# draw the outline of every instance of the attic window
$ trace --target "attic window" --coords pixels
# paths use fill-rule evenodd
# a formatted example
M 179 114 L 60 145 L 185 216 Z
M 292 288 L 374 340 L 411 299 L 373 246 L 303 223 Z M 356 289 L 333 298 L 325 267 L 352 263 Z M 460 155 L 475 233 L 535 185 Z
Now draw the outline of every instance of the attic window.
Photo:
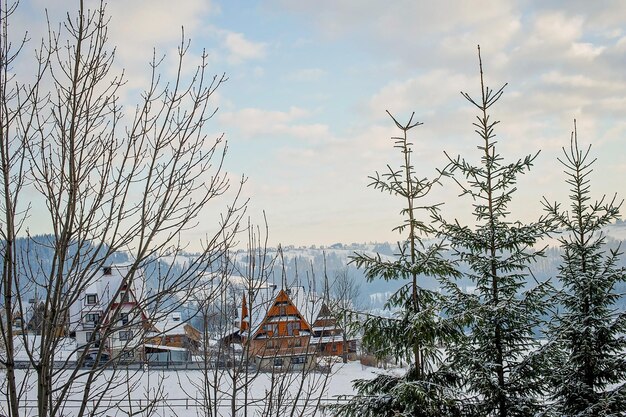
M 97 302 L 97 294 L 87 294 L 86 297 L 86 304 L 89 305 L 95 305 Z
M 275 332 L 277 328 L 276 324 L 264 324 L 263 326 L 263 330 L 267 332 L 272 331 L 270 332 Z
M 106 266 L 104 267 L 103 268 L 103 274 L 106 275 L 112 275 L 112 267 L 110 266 Z

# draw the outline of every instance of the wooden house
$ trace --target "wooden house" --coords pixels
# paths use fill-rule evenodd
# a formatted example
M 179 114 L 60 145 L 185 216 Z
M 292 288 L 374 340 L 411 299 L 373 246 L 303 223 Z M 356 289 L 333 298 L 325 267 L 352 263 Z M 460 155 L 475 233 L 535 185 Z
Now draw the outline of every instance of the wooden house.
M 144 345 L 146 360 L 154 362 L 186 362 L 192 360 L 192 355 L 196 354 L 200 351 L 201 335 L 200 331 L 182 319 L 181 313 L 174 312 L 167 315 L 160 320 L 154 323 L 153 330 L 146 338 L 146 342 Z
M 319 356 L 346 356 L 344 357 L 354 356 L 350 359 L 355 359 L 356 349 L 356 340 L 347 338 L 343 329 L 339 325 L 336 318 L 329 309 L 328 305 L 324 301 L 313 323 L 311 335 L 310 344 L 315 350 Z
M 249 354 L 260 368 L 266 370 L 294 370 L 312 367 L 317 356 L 341 356 L 344 352 L 344 335 L 323 299 L 315 294 L 307 293 L 302 286 L 279 290 L 269 296 L 261 297 L 254 295 L 251 300 L 247 296 L 242 297 L 241 316 L 239 323 L 239 333 L 242 343 L 249 343 Z

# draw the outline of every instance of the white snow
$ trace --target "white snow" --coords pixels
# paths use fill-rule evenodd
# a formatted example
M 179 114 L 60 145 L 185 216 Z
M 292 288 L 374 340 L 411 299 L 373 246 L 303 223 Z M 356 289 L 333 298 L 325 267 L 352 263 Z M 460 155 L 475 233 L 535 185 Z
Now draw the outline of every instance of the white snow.
M 165 371 L 145 370 L 125 370 L 115 373 L 111 370 L 105 370 L 94 385 L 96 390 L 102 397 L 98 411 L 109 417 L 127 416 L 133 406 L 136 412 L 138 406 L 147 404 L 148 400 L 158 399 L 154 417 L 167 417 L 171 416 L 188 417 L 203 415 L 203 372 L 196 370 Z M 314 407 L 319 397 L 323 398 L 322 404 L 336 403 L 341 395 L 354 395 L 352 384 L 353 379 L 370 379 L 383 370 L 376 368 L 366 367 L 357 362 L 351 362 L 347 364 L 339 363 L 333 364 L 331 373 L 312 372 L 302 380 L 302 374 L 298 372 L 288 373 L 258 373 L 252 383 L 248 395 L 249 415 L 260 415 L 263 411 L 262 407 L 268 403 L 273 380 L 275 395 L 281 394 L 284 405 L 296 403 L 300 406 Z M 211 381 L 216 371 L 220 380 L 220 391 L 218 403 L 220 415 L 230 416 L 232 381 L 227 370 L 208 370 Z M 17 375 L 32 388 L 24 392 L 21 398 L 24 416 L 36 416 L 36 395 L 34 374 L 27 375 L 25 371 L 19 370 Z M 64 416 L 73 416 L 82 402 L 82 392 L 80 386 L 87 376 L 83 375 L 73 381 L 75 386 L 74 393 L 63 412 Z M 88 408 L 96 404 L 96 398 L 90 398 L 87 402 Z M 237 404 L 243 404 L 243 391 L 237 396 Z M 0 404 L 0 413 L 5 413 L 4 406 Z M 312 392 L 313 396 L 307 400 L 307 392 Z M 295 398 L 301 387 L 300 398 Z

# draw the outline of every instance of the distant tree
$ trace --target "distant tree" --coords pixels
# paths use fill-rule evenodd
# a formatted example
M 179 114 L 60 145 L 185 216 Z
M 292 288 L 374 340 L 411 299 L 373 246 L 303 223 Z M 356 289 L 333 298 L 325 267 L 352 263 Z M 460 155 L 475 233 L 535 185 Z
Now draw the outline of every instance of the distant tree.
M 437 205 L 423 202 L 433 186 L 438 183 L 438 179 L 419 178 L 412 162 L 413 149 L 407 132 L 422 123 L 413 122 L 414 113 L 406 124 L 401 124 L 388 112 L 402 136 L 393 138 L 395 148 L 400 151 L 402 158 L 399 168 L 392 168 L 389 164 L 385 173 L 373 175 L 371 186 L 381 191 L 401 198 L 405 205 L 401 213 L 403 220 L 394 230 L 404 234 L 404 240 L 398 243 L 396 257 L 376 255 L 356 254 L 352 260 L 358 268 L 363 268 L 367 279 L 408 280 L 405 284 L 389 298 L 384 308 L 394 311 L 392 317 L 356 314 L 352 325 L 363 331 L 362 346 L 380 358 L 391 357 L 397 361 L 410 363 L 410 368 L 406 374 L 399 377 L 386 375 L 377 377 L 372 380 L 356 380 L 355 385 L 358 394 L 345 405 L 338 408 L 339 415 L 352 416 L 387 416 L 404 415 L 427 416 L 454 415 L 458 413 L 459 406 L 450 390 L 453 382 L 448 379 L 450 374 L 438 370 L 442 360 L 440 346 L 457 333 L 457 329 L 439 315 L 441 298 L 439 293 L 424 288 L 420 281 L 424 279 L 440 279 L 457 275 L 456 269 L 442 257 L 446 246 L 441 241 L 430 245 L 424 242 L 424 237 L 434 235 L 435 231 L 430 223 L 430 216 L 437 211 Z
M 355 309 L 358 305 L 361 294 L 361 287 L 354 276 L 350 274 L 349 268 L 347 266 L 335 272 L 333 281 L 330 285 L 330 291 L 329 298 L 332 298 L 340 309 L 345 310 L 350 310 Z
M 328 301 L 329 307 L 342 331 L 342 342 L 343 350 L 342 354 L 343 362 L 347 364 L 348 358 L 348 339 L 350 327 L 349 322 L 349 318 L 351 314 L 359 309 L 359 300 L 361 293 L 361 288 L 354 276 L 350 274 L 347 266 L 335 273 L 334 280 L 331 286 L 330 294 L 325 297 Z
M 497 151 L 494 129 L 498 122 L 491 119 L 489 110 L 500 98 L 506 85 L 495 91 L 485 86 L 479 46 L 478 51 L 480 74 L 481 97 L 474 101 L 467 92 L 462 95 L 480 111 L 474 126 L 479 137 L 480 162 L 477 166 L 459 156 L 455 158 L 448 156 L 449 164 L 441 173 L 454 180 L 461 190 L 461 196 L 470 197 L 476 224 L 462 225 L 457 220 L 449 221 L 439 217 L 439 229 L 452 248 L 454 256 L 469 271 L 465 274 L 474 284 L 475 290 L 469 293 L 463 291 L 451 281 L 447 289 L 450 296 L 447 312 L 451 317 L 462 318 L 466 325 L 466 337 L 450 347 L 451 369 L 461 373 L 464 380 L 465 408 L 470 415 L 507 417 L 531 415 L 540 408 L 542 391 L 541 364 L 532 352 L 539 347 L 533 333 L 545 308 L 546 285 L 535 285 L 531 290 L 533 277 L 530 267 L 543 252 L 534 247 L 545 234 L 546 223 L 542 220 L 536 223 L 525 224 L 512 220 L 509 205 L 514 195 L 516 178 L 530 169 L 537 153 L 507 164 Z
M 569 150 L 563 148 L 564 158 L 558 160 L 565 168 L 567 176 L 566 182 L 570 187 L 570 210 L 562 210 L 559 203 L 550 203 L 544 198 L 544 207 L 562 233 L 559 240 L 562 251 L 562 263 L 558 269 L 558 278 L 562 284 L 562 289 L 556 296 L 556 303 L 563 309 L 556 316 L 550 332 L 550 344 L 556 355 L 552 375 L 554 410 L 556 415 L 581 416 L 622 416 L 626 407 L 626 338 L 626 315 L 615 306 L 623 295 L 616 290 L 620 283 L 626 282 L 626 270 L 619 265 L 620 249 L 607 250 L 606 237 L 602 231 L 603 227 L 617 220 L 622 202 L 602 197 L 599 201 L 591 202 L 590 191 L 590 176 L 595 159 L 589 160 L 590 147 L 580 150 L 575 123 Z

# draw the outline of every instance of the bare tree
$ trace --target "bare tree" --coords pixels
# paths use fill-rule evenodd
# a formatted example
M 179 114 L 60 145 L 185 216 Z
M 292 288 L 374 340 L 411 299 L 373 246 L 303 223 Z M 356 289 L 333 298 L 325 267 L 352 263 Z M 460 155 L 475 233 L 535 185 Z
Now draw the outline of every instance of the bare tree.
M 334 276 L 334 280 L 331 286 L 331 297 L 335 300 L 339 307 L 345 310 L 355 309 L 355 308 L 359 307 L 359 301 L 361 294 L 361 287 L 356 278 L 350 274 L 348 267 L 345 267 L 336 272 Z
M 221 277 L 212 277 L 208 296 L 201 296 L 198 302 L 203 324 L 203 335 L 202 364 L 199 375 L 189 374 L 184 377 L 189 388 L 185 390 L 188 397 L 195 399 L 199 415 L 214 417 L 225 415 L 255 415 L 253 410 L 262 406 L 252 403 L 251 386 L 259 374 L 258 370 L 253 368 L 249 340 L 241 342 L 241 334 L 245 329 L 242 323 L 245 317 L 237 311 L 243 309 L 251 315 L 255 310 L 268 307 L 259 303 L 260 293 L 267 288 L 269 271 L 272 269 L 273 259 L 267 256 L 267 225 L 263 241 L 261 230 L 248 222 L 248 247 L 244 250 L 246 261 L 244 265 L 238 263 L 236 253 L 226 253 L 222 260 Z
M 216 281 L 221 284 L 220 291 L 208 291 L 209 296 L 202 297 L 201 315 L 204 323 L 204 342 L 202 367 L 199 373 L 188 373 L 181 378 L 187 397 L 194 399 L 198 415 L 214 417 L 223 416 L 299 416 L 314 415 L 318 409 L 330 376 L 329 372 L 319 372 L 315 360 L 307 361 L 303 364 L 294 364 L 293 358 L 313 358 L 315 347 L 302 343 L 293 343 L 303 335 L 294 333 L 285 335 L 256 335 L 263 319 L 275 303 L 278 292 L 270 280 L 277 261 L 282 258 L 280 252 L 270 253 L 267 246 L 267 225 L 263 231 L 248 224 L 248 243 L 246 249 L 226 256 L 223 261 L 228 265 L 222 268 L 224 276 Z M 313 324 L 315 308 L 310 307 L 305 311 L 299 311 L 308 322 Z M 320 301 L 308 293 L 304 304 L 308 307 L 311 301 Z M 297 295 L 304 297 L 304 290 Z
M 331 309 L 336 317 L 337 323 L 342 328 L 342 344 L 343 350 L 342 357 L 344 363 L 347 363 L 349 351 L 348 335 L 351 314 L 355 313 L 359 306 L 359 300 L 361 293 L 361 288 L 355 277 L 349 273 L 348 266 L 336 272 L 332 287 L 332 298 L 328 298 Z
M 239 198 L 243 178 L 227 198 L 230 182 L 222 168 L 227 146 L 222 137 L 210 140 L 203 131 L 217 109 L 211 104 L 213 95 L 227 77 L 208 75 L 205 53 L 193 76 L 183 77 L 184 60 L 190 44 L 183 38 L 179 47 L 177 73 L 169 83 L 159 75 L 160 58 L 155 52 L 151 64 L 150 83 L 126 125 L 119 97 L 124 85 L 123 76 L 110 72 L 116 51 L 108 46 L 108 20 L 103 3 L 89 11 L 81 0 L 76 15 L 71 16 L 56 30 L 49 24 L 49 37 L 43 41 L 35 57 L 35 74 L 29 83 L 14 75 L 14 63 L 23 58 L 26 35 L 14 42 L 11 19 L 17 5 L 4 2 L 1 9 L 0 70 L 0 160 L 2 205 L 1 240 L 3 258 L 0 294 L 4 318 L 0 323 L 6 354 L 1 357 L 7 376 L 3 392 L 7 406 L 2 412 L 17 417 L 26 403 L 30 384 L 35 386 L 38 417 L 62 415 L 68 400 L 82 400 L 75 416 L 102 414 L 107 393 L 126 384 L 129 376 L 113 368 L 105 369 L 101 363 L 120 359 L 106 355 L 108 348 L 106 341 L 124 331 L 121 306 L 132 285 L 143 289 L 136 297 L 132 315 L 139 320 L 141 332 L 128 338 L 125 349 L 138 350 L 158 315 L 170 313 L 187 300 L 203 276 L 228 250 L 236 236 L 246 203 Z M 71 355 L 59 357 L 72 324 L 71 307 L 84 302 L 85 291 L 99 279 L 102 269 L 111 265 L 122 251 L 127 256 L 121 285 L 113 290 L 112 301 L 100 314 L 108 319 L 98 322 L 85 346 L 75 346 Z M 198 225 L 200 214 L 215 200 L 224 202 L 224 213 L 216 222 L 215 229 L 200 242 L 201 250 L 179 269 L 172 267 L 187 249 L 183 234 Z M 27 332 L 24 319 L 31 313 L 25 298 L 33 295 L 41 307 L 41 324 L 36 338 Z M 42 238 L 29 235 L 28 230 L 34 219 L 46 222 L 52 234 Z M 25 374 L 17 373 L 15 359 L 21 348 L 29 365 Z M 89 351 L 96 351 L 96 360 L 90 367 L 83 367 Z M 161 262 L 166 255 L 171 262 Z

